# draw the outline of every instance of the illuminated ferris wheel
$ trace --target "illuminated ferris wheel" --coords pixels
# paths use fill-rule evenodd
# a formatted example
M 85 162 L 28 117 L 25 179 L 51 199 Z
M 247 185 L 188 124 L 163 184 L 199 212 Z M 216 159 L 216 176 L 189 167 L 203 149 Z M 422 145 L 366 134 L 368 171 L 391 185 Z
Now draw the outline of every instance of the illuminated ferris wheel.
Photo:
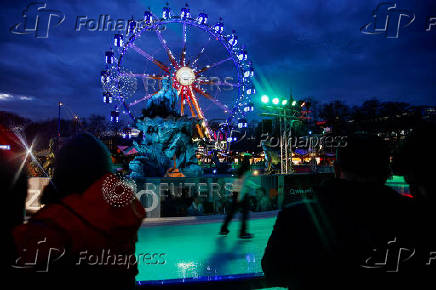
M 221 18 L 213 25 L 208 24 L 208 15 L 202 11 L 195 18 L 187 4 L 177 16 L 166 4 L 159 17 L 148 9 L 141 20 L 130 19 L 125 34 L 115 34 L 112 48 L 105 52 L 106 67 L 101 73 L 104 103 L 114 104 L 111 114 L 111 120 L 117 123 L 123 112 L 135 121 L 140 115 L 140 104 L 159 92 L 162 87 L 162 82 L 169 82 L 177 97 L 177 109 L 181 116 L 188 114 L 202 120 L 207 124 L 207 119 L 218 116 L 224 119 L 228 125 L 232 124 L 240 128 L 247 127 L 246 113 L 254 110 L 252 98 L 255 93 L 253 81 L 254 69 L 252 64 L 248 59 L 247 50 L 239 44 L 238 37 L 235 31 L 226 35 L 224 31 L 224 23 Z M 144 84 L 144 91 L 141 90 L 140 82 Z

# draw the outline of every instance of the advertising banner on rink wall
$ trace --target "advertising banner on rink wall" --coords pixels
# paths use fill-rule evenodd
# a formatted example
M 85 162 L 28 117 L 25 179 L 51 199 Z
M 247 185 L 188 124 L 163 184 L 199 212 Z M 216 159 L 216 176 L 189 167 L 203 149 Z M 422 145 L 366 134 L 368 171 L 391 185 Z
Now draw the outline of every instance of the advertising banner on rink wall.
M 38 210 L 42 207 L 40 203 L 40 198 L 42 191 L 47 184 L 48 184 L 50 179 L 49 178 L 41 177 L 32 177 L 28 179 L 28 192 L 26 200 L 26 212 L 32 213 Z

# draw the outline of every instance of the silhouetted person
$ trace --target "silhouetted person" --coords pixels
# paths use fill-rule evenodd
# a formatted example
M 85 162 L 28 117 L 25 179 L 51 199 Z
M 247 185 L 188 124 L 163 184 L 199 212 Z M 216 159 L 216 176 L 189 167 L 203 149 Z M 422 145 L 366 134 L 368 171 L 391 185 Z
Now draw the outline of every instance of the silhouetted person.
M 229 233 L 228 226 L 234 215 L 240 209 L 242 214 L 241 219 L 241 225 L 239 237 L 244 239 L 248 239 L 253 237 L 253 235 L 247 232 L 247 223 L 250 205 L 249 200 L 250 196 L 256 195 L 256 190 L 261 187 L 252 180 L 252 176 L 250 171 L 250 167 L 249 156 L 245 155 L 237 172 L 237 179 L 233 185 L 232 191 L 232 202 L 220 231 L 220 235 L 226 235 Z
M 112 163 L 107 148 L 93 136 L 88 134 L 82 134 L 75 137 L 62 147 L 56 157 L 54 175 L 51 183 L 44 189 L 41 201 L 46 205 L 32 217 L 27 224 L 17 227 L 13 233 L 18 250 L 17 271 L 23 271 L 23 282 L 34 286 L 62 289 L 129 289 L 134 288 L 137 269 L 135 254 L 135 243 L 137 239 L 137 231 L 145 215 L 144 209 L 128 187 L 124 187 L 112 173 Z
M 407 203 L 406 199 L 393 190 L 384 185 L 389 173 L 389 153 L 387 147 L 379 138 L 362 135 L 348 136 L 347 146 L 338 148 L 335 166 L 336 178 L 325 183 L 316 190 L 314 198 L 286 205 L 278 215 L 273 231 L 269 239 L 262 262 L 262 267 L 267 280 L 273 284 L 287 286 L 292 289 L 375 289 L 386 283 L 385 278 L 398 277 L 395 273 L 385 273 L 393 267 L 390 260 L 388 265 L 376 265 L 382 258 L 388 243 L 396 238 L 401 242 L 401 222 L 403 202 Z
M 435 206 L 436 202 L 436 186 L 434 178 L 435 178 L 436 154 L 434 154 L 434 149 L 436 145 L 436 126 L 429 123 L 424 123 L 415 128 L 412 132 L 400 146 L 394 155 L 393 162 L 393 169 L 395 174 L 403 176 L 410 187 L 410 191 L 417 201 Z
M 26 148 L 19 141 L 13 132 L 0 125 L 0 145 L 3 145 L 0 149 L 0 189 L 2 200 L 2 220 L 5 225 L 4 232 L 6 239 L 4 239 L 6 247 L 4 248 L 2 260 L 2 269 L 6 277 L 12 280 L 17 277 L 11 275 L 12 266 L 16 253 L 15 247 L 13 241 L 12 232 L 13 228 L 23 223 L 25 211 L 25 201 L 27 193 L 27 180 L 25 163 L 26 155 Z
M 203 205 L 199 197 L 194 197 L 191 204 L 187 209 L 188 215 L 193 216 L 199 216 L 204 215 L 204 210 Z
M 434 275 L 436 275 L 436 194 L 435 175 L 436 157 L 434 150 L 436 143 L 436 125 L 428 123 L 418 125 L 400 146 L 393 158 L 393 169 L 395 174 L 404 176 L 405 180 L 409 185 L 410 193 L 413 197 L 413 208 L 407 212 L 409 223 L 409 237 L 415 249 L 414 262 L 408 270 L 414 274 L 414 276 L 419 276 L 419 280 L 429 279 L 434 281 Z

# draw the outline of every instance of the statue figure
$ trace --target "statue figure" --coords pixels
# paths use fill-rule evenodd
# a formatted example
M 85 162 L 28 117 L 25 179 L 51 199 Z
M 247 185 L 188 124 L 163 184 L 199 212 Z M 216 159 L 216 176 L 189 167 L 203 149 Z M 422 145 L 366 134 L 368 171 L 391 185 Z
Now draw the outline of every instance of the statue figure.
M 265 174 L 271 174 L 275 173 L 280 170 L 280 166 L 281 162 L 280 157 L 280 153 L 276 148 L 272 147 L 270 143 L 269 143 L 262 139 L 261 144 L 261 145 L 265 155 L 265 168 L 266 166 Z
M 49 142 L 49 152 L 43 165 L 43 169 L 46 171 L 49 176 L 49 177 L 53 177 L 54 171 L 55 157 L 55 153 L 57 145 L 56 142 L 55 138 L 51 138 Z
M 178 96 L 174 88 L 172 88 L 168 79 L 163 79 L 163 87 L 159 92 L 148 99 L 143 111 L 143 118 L 137 120 L 136 127 L 144 134 L 140 142 L 133 142 L 134 146 L 139 153 L 129 165 L 132 172 L 130 177 L 163 177 L 170 168 L 178 168 L 184 176 L 193 177 L 202 175 L 202 169 L 198 164 L 196 156 L 197 144 L 193 142 L 194 131 L 200 120 L 195 118 L 184 116 L 179 116 L 175 110 L 175 106 Z M 175 158 L 175 165 L 172 159 Z

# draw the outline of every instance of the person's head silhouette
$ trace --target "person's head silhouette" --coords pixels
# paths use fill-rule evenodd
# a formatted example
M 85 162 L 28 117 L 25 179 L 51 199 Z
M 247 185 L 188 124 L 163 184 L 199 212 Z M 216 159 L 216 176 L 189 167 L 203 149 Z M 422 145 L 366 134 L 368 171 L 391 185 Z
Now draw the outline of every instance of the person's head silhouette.
M 62 147 L 56 157 L 54 174 L 52 182 L 44 190 L 41 200 L 42 203 L 47 204 L 58 201 L 69 194 L 76 193 L 82 193 L 90 186 L 101 177 L 108 173 L 112 173 L 112 163 L 110 153 L 105 145 L 90 134 L 85 133 L 77 136 L 72 139 L 64 145 Z
M 250 171 L 251 168 L 250 163 L 250 156 L 248 155 L 244 155 L 241 163 L 239 167 L 237 172 L 239 177 L 243 176 L 246 172 Z
M 385 183 L 390 173 L 389 160 L 389 151 L 387 146 L 383 140 L 376 136 L 363 134 L 355 134 L 347 137 L 347 143 L 343 146 L 338 148 L 336 153 L 335 172 L 337 178 L 358 182 Z
M 432 200 L 436 199 L 436 187 L 433 179 L 434 177 L 434 169 L 432 169 L 436 163 L 436 156 L 433 151 L 436 144 L 436 126 L 430 123 L 426 123 L 416 127 L 407 138 L 404 143 L 400 145 L 393 158 L 393 168 L 395 174 L 404 176 L 406 181 L 410 186 L 410 190 L 411 194 L 418 198 L 423 198 L 427 200 Z

